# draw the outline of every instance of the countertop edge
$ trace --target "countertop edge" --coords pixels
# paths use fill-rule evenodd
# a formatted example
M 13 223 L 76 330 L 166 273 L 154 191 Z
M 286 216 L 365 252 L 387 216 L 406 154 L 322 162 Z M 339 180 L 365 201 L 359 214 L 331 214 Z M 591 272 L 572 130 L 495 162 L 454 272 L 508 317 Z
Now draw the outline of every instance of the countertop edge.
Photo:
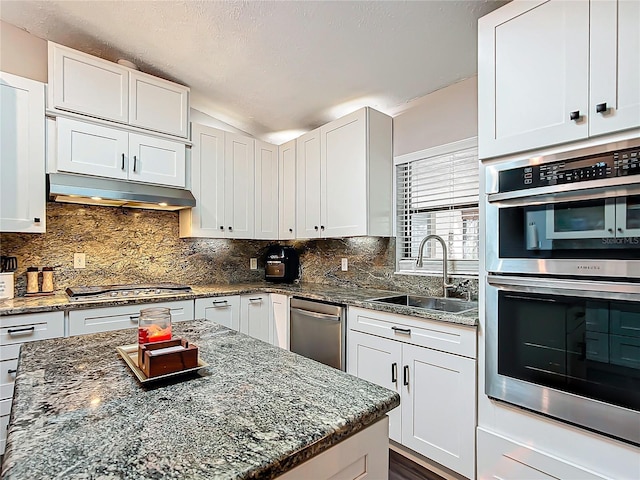
M 142 299 L 113 299 L 93 301 L 70 301 L 66 294 L 60 292 L 48 297 L 19 297 L 12 300 L 0 300 L 0 316 L 62 311 L 80 310 L 141 304 L 208 298 L 233 295 L 253 294 L 259 292 L 280 294 L 336 303 L 394 314 L 404 315 L 463 326 L 478 327 L 478 309 L 460 315 L 447 312 L 427 311 L 411 307 L 373 302 L 362 298 L 350 298 L 348 293 L 341 295 L 334 292 L 321 292 L 322 288 L 335 289 L 339 287 L 317 284 L 286 285 L 278 284 L 230 284 L 226 285 L 192 286 L 193 292 Z M 371 295 L 358 295 L 372 298 L 388 295 L 396 295 L 402 293 L 397 291 L 366 289 L 357 289 L 363 292 L 371 292 Z M 16 301 L 26 305 L 13 305 Z

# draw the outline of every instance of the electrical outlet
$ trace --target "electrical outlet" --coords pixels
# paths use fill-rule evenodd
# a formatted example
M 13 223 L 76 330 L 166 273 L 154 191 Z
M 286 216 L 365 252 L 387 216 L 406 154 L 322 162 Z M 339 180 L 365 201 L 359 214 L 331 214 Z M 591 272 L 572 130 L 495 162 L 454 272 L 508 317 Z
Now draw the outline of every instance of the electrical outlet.
M 77 269 L 84 269 L 86 266 L 86 257 L 85 253 L 74 253 L 74 268 Z
M 348 259 L 346 258 L 342 258 L 341 263 L 341 270 L 344 271 L 348 271 Z
M 253 270 L 257 270 L 257 258 L 250 258 L 250 269 Z

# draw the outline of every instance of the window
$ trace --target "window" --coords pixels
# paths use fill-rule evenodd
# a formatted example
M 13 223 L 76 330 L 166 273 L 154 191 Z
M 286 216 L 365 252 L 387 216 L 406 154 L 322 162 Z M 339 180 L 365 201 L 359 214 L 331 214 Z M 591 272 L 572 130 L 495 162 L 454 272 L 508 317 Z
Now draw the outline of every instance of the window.
M 423 268 L 418 268 L 416 264 L 422 239 L 428 235 L 434 234 L 440 236 L 447 245 L 450 273 L 477 275 L 479 251 L 479 169 L 476 138 L 401 156 L 395 159 L 396 179 L 397 257 L 397 273 L 442 273 L 442 249 L 439 242 L 433 240 L 426 243 L 423 250 Z

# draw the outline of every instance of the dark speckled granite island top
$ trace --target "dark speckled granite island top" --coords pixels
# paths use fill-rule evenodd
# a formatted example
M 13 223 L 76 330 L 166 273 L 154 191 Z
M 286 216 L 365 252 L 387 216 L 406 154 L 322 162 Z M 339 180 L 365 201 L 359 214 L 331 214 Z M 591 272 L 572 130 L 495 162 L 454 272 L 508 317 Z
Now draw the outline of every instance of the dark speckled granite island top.
M 197 373 L 173 382 L 141 386 L 115 350 L 115 346 L 135 343 L 137 332 L 133 329 L 23 344 L 21 350 L 12 415 L 2 473 L 2 479 L 68 478 L 114 478 L 129 479 L 152 478 L 251 478 L 270 479 L 300 464 L 309 458 L 374 423 L 390 410 L 399 405 L 399 397 L 396 393 L 300 356 L 207 321 L 196 320 L 174 324 L 174 333 L 199 345 L 201 358 L 210 365 Z

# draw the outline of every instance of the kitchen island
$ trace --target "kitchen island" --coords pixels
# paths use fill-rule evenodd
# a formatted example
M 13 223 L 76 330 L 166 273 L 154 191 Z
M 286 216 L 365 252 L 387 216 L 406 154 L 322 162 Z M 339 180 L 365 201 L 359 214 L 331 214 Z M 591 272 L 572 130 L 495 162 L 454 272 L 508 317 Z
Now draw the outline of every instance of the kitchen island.
M 274 478 L 282 475 L 310 479 L 304 468 L 320 456 L 329 454 L 359 436 L 359 445 L 368 438 L 367 432 L 379 439 L 382 430 L 386 455 L 386 413 L 400 404 L 396 393 L 300 356 L 207 321 L 198 320 L 174 324 L 174 333 L 200 346 L 200 357 L 209 364 L 197 373 L 174 380 L 141 385 L 115 350 L 116 346 L 135 343 L 137 331 L 132 329 L 22 344 L 6 453 L 2 467 L 2 479 L 49 478 Z M 385 477 L 387 471 L 369 472 L 375 478 Z M 315 468 L 315 478 L 324 478 L 322 469 Z M 359 461 L 367 469 L 367 460 Z

